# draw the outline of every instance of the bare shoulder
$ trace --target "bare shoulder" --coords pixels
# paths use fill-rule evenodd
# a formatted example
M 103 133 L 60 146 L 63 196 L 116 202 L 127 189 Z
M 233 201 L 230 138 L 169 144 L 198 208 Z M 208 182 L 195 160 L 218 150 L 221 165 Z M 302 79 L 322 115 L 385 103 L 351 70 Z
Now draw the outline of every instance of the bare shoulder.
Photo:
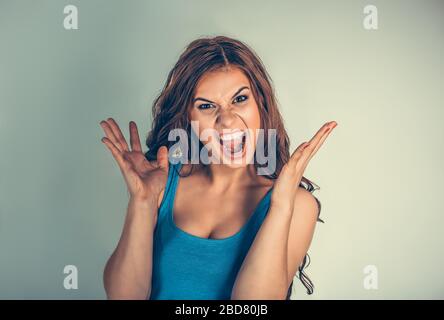
M 293 214 L 298 219 L 302 219 L 310 221 L 316 221 L 318 216 L 319 210 L 318 204 L 314 195 L 303 187 L 299 187 L 295 197 L 295 202 Z

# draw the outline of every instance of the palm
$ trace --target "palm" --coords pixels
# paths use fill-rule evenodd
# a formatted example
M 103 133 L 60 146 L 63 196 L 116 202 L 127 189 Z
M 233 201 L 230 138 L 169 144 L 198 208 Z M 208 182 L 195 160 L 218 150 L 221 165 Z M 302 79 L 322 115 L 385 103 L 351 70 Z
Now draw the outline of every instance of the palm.
M 280 203 L 281 206 L 292 207 L 294 199 L 306 167 L 311 159 L 322 145 L 330 133 L 332 129 L 336 127 L 337 123 L 335 121 L 331 121 L 322 126 L 310 141 L 302 143 L 293 153 L 288 162 L 283 167 L 275 184 L 272 199 L 272 203 Z
M 123 157 L 127 166 L 128 166 L 129 176 L 130 179 L 134 179 L 130 185 L 134 187 L 133 194 L 146 194 L 152 192 L 157 194 L 162 190 L 161 186 L 165 184 L 167 176 L 167 172 L 161 168 L 158 167 L 156 162 L 150 162 L 146 159 L 145 155 L 141 152 L 130 151 L 124 153 Z
M 156 161 L 148 161 L 142 152 L 136 124 L 130 121 L 130 137 L 131 151 L 128 147 L 128 145 L 117 123 L 111 118 L 100 123 L 105 132 L 108 137 L 101 139 L 111 151 L 119 166 L 126 182 L 129 191 L 132 196 L 143 197 L 158 196 L 165 186 L 168 173 L 168 163 L 166 147 L 161 147 L 158 152 L 158 156 Z

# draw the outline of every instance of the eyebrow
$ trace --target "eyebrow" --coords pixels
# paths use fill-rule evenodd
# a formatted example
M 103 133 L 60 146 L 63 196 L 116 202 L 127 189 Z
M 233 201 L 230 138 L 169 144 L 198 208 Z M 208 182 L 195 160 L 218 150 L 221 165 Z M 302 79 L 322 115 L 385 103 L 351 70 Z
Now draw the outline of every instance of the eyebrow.
M 249 89 L 249 87 L 248 86 L 244 86 L 240 88 L 236 91 L 236 93 L 232 96 L 231 100 L 232 99 L 237 95 L 243 90 L 245 89 Z M 211 103 L 215 103 L 213 101 L 200 97 L 196 97 L 198 98 L 193 99 L 193 103 L 197 101 L 198 100 L 200 100 Z

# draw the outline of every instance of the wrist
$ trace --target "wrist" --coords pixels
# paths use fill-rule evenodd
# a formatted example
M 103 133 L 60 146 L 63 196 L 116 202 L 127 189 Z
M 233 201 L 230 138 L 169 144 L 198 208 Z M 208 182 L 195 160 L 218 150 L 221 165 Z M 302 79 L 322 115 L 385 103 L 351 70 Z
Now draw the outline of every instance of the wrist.
M 270 206 L 271 209 L 278 211 L 282 213 L 286 213 L 291 215 L 293 211 L 294 205 L 294 201 L 271 201 Z
M 128 209 L 127 216 L 129 219 L 133 219 L 136 217 L 145 217 L 142 219 L 146 219 L 150 220 L 153 226 L 156 224 L 157 220 L 158 213 L 157 200 L 153 198 L 146 198 L 130 197 L 128 205 Z
M 130 195 L 129 200 L 129 202 L 136 204 L 140 206 L 147 206 L 156 205 L 157 208 L 157 201 L 158 197 L 154 195 Z

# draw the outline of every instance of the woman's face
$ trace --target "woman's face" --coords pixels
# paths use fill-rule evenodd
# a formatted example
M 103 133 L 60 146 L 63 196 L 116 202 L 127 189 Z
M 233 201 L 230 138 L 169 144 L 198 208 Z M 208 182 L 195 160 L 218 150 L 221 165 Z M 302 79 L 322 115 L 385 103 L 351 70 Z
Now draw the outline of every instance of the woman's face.
M 254 98 L 249 80 L 240 68 L 233 67 L 208 72 L 200 78 L 188 113 L 190 121 L 198 124 L 198 129 L 193 126 L 194 131 L 202 142 L 207 148 L 213 164 L 215 158 L 219 159 L 217 163 L 221 163 L 233 167 L 240 167 L 252 162 L 257 138 L 257 129 L 260 129 L 260 115 L 257 103 Z

